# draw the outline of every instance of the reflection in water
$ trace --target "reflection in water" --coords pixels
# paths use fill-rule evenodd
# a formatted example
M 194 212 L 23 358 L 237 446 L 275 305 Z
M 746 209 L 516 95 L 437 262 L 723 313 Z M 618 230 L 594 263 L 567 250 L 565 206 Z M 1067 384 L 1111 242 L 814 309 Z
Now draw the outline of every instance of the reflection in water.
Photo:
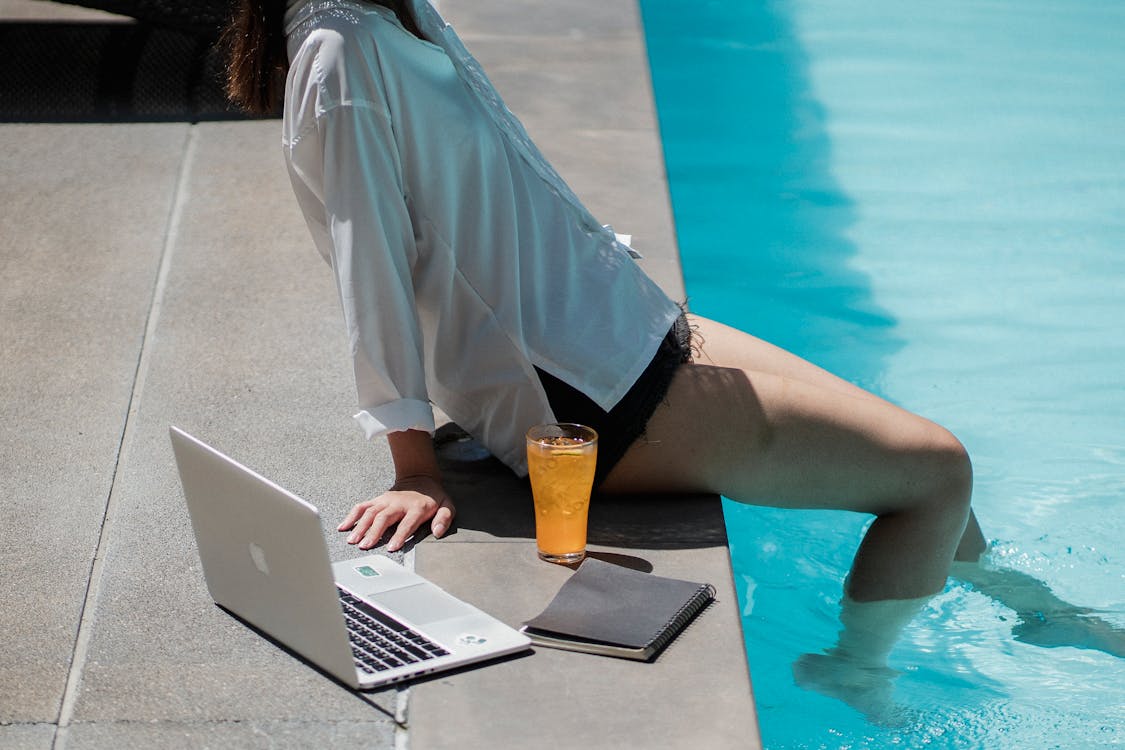
M 1125 628 L 1118 627 L 1093 609 L 1072 604 L 1061 599 L 1041 580 L 1021 571 L 997 566 L 987 559 L 978 564 L 954 563 L 952 575 L 1016 613 L 1017 620 L 1012 629 L 1013 638 L 1021 642 L 1046 648 L 1069 647 L 1101 651 L 1119 658 L 1125 658 Z

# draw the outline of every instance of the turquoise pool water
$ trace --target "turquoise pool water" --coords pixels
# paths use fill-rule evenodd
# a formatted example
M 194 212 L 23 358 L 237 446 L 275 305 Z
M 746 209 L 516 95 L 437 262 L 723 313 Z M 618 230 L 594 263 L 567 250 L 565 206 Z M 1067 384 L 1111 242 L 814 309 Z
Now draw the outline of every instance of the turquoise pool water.
M 907 0 L 834 3 L 797 0 L 641 0 L 686 284 L 693 309 L 760 335 L 955 430 L 973 455 L 977 478 L 975 503 L 998 566 L 1038 579 L 1064 600 L 1098 609 L 1106 624 L 1125 630 L 1125 149 L 1125 5 L 1116 0 L 957 0 L 936 4 Z M 1011 610 L 964 585 L 951 584 L 922 611 L 891 655 L 896 703 L 913 711 L 905 726 L 875 725 L 843 703 L 796 687 L 790 666 L 800 655 L 832 645 L 842 579 L 868 518 L 846 513 L 776 511 L 725 503 L 764 744 L 772 748 L 1096 748 L 1125 746 L 1125 659 L 1071 645 L 1084 639 L 1063 634 L 1059 647 L 1033 646 Z

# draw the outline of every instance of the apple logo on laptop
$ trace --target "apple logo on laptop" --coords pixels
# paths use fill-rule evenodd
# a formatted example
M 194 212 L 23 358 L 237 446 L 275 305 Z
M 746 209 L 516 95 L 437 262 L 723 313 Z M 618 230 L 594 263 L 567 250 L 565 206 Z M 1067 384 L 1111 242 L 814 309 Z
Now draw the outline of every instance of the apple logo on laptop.
M 254 543 L 249 543 L 249 549 L 250 555 L 257 569 L 262 573 L 266 575 L 270 574 L 264 551 L 260 546 Z

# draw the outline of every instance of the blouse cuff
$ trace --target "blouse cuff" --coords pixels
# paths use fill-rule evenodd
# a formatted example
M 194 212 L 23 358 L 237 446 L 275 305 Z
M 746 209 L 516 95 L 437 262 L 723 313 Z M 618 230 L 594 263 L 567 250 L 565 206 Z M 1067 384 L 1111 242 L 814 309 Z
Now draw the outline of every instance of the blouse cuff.
M 362 410 L 353 416 L 369 439 L 391 432 L 411 430 L 421 430 L 433 434 L 436 428 L 432 408 L 429 402 L 411 399 L 401 399 L 367 410 Z

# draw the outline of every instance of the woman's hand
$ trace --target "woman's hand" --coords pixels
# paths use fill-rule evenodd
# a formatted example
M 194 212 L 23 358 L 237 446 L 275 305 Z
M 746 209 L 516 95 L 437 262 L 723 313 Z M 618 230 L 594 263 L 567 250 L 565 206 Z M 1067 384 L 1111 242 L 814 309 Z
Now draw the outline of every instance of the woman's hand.
M 448 529 L 455 514 L 454 504 L 438 479 L 428 475 L 402 477 L 387 492 L 372 499 L 356 504 L 338 527 L 338 531 L 353 531 L 346 540 L 350 544 L 357 544 L 360 549 L 369 549 L 376 545 L 389 528 L 397 524 L 397 528 L 387 544 L 387 552 L 398 551 L 423 523 L 429 520 L 434 536 L 440 538 Z

